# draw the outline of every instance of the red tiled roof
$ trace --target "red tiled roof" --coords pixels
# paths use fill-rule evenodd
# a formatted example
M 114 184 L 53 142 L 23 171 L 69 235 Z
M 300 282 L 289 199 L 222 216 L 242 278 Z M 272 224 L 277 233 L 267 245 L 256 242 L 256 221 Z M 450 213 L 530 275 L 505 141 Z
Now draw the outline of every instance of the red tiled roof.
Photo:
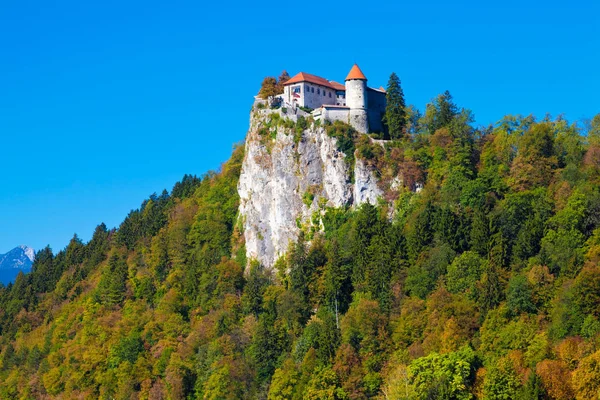
M 352 80 L 356 79 L 361 80 L 368 80 L 360 69 L 357 64 L 354 64 L 345 80 Z
M 339 83 L 334 81 L 330 81 L 331 86 L 336 90 L 341 91 L 345 91 L 345 85 L 343 85 Z
M 314 75 L 302 72 L 301 72 L 296 75 L 284 83 L 284 87 L 285 86 L 296 83 L 304 82 L 308 82 L 319 85 L 336 90 L 339 90 L 334 85 L 324 78 Z

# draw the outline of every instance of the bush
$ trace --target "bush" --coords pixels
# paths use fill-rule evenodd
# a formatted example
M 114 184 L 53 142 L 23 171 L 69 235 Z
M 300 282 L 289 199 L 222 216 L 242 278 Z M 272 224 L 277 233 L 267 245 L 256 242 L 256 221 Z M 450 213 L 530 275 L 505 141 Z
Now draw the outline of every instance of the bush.
M 308 207 L 310 207 L 312 204 L 315 196 L 314 195 L 314 194 L 309 191 L 306 191 L 303 196 L 303 203 Z

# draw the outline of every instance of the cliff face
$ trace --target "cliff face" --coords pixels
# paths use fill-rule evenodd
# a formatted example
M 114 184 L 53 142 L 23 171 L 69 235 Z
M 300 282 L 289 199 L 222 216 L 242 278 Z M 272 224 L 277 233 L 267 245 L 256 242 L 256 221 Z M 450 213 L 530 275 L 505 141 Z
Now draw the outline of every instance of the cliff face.
M 310 123 L 304 130 L 297 129 L 290 121 L 296 121 L 296 115 L 286 115 L 284 110 L 254 110 L 251 116 L 250 127 L 246 140 L 245 157 L 238 186 L 240 198 L 240 216 L 244 232 L 247 255 L 249 259 L 255 259 L 268 268 L 272 267 L 277 258 L 286 252 L 290 243 L 297 239 L 301 230 L 320 230 L 320 217 L 327 207 L 355 206 L 365 202 L 375 203 L 382 193 L 372 172 L 364 163 L 357 159 L 352 167 L 344 153 L 338 150 L 337 139 L 328 135 L 327 130 Z

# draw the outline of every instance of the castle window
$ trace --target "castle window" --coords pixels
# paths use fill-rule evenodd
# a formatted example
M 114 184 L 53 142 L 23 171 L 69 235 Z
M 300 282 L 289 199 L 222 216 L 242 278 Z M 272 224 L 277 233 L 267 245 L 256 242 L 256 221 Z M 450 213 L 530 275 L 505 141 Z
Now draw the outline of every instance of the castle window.
M 301 90 L 300 86 L 297 86 L 293 88 L 293 93 L 300 93 L 301 91 Z
M 332 94 L 330 91 L 329 93 L 329 98 L 333 97 L 332 96 Z
M 317 88 L 317 94 L 320 94 L 320 90 L 321 89 Z
M 311 87 L 311 93 L 314 93 L 314 87 Z

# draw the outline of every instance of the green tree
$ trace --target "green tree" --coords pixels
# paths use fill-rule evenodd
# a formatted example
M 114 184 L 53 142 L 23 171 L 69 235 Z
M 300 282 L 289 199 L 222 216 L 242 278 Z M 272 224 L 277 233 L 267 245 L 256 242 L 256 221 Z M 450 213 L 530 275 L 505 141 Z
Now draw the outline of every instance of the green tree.
M 283 364 L 281 368 L 279 368 L 274 372 L 269 389 L 268 400 L 288 400 L 293 398 L 296 393 L 296 386 L 299 384 L 300 374 L 295 364 L 292 359 L 288 358 Z
M 446 90 L 443 94 L 438 95 L 431 103 L 427 104 L 425 115 L 421 118 L 421 123 L 429 133 L 432 135 L 440 128 L 448 126 L 459 113 L 458 107 L 454 104 L 452 96 L 449 91 Z
M 584 268 L 577 277 L 573 288 L 574 294 L 574 302 L 579 311 L 582 315 L 592 315 L 597 318 L 600 318 L 600 267 L 594 267 L 590 266 Z
M 476 358 L 475 353 L 469 346 L 465 346 L 456 352 L 444 354 L 432 353 L 425 357 L 418 358 L 411 363 L 409 367 L 409 376 L 414 387 L 417 399 L 439 399 L 443 400 L 460 399 L 472 399 L 473 396 L 470 391 L 474 378 L 474 368 L 476 364 Z
M 400 80 L 396 74 L 392 73 L 390 76 L 387 87 L 386 96 L 386 108 L 384 120 L 388 130 L 388 134 L 391 139 L 401 139 L 405 134 L 407 122 L 406 106 Z
M 485 376 L 483 391 L 485 398 L 491 400 L 509 400 L 516 399 L 521 388 L 521 384 L 520 379 L 514 367 L 512 360 L 508 357 L 502 357 L 489 368 Z
M 252 261 L 250 264 L 246 283 L 242 297 L 242 302 L 245 312 L 249 314 L 254 314 L 257 318 L 263 310 L 263 295 L 270 282 L 270 278 L 265 269 L 256 261 Z
M 471 298 L 476 298 L 477 290 L 476 283 L 480 278 L 483 271 L 484 260 L 472 251 L 467 251 L 454 259 L 448 267 L 447 280 L 447 286 L 449 291 L 453 293 L 466 293 Z
M 530 285 L 525 276 L 521 275 L 516 275 L 511 278 L 508 284 L 507 291 L 507 306 L 510 314 L 514 316 L 523 313 L 534 313 L 536 310 L 532 300 L 532 291 Z
M 100 282 L 98 285 L 96 295 L 99 301 L 108 305 L 115 305 L 120 303 L 124 300 L 126 292 L 126 284 L 128 273 L 128 267 L 125 259 L 121 255 L 114 253 L 109 259 L 107 267 L 103 272 Z
M 343 400 L 348 398 L 347 395 L 340 386 L 339 379 L 331 367 L 317 367 L 311 380 L 309 381 L 304 398 L 308 400 Z

